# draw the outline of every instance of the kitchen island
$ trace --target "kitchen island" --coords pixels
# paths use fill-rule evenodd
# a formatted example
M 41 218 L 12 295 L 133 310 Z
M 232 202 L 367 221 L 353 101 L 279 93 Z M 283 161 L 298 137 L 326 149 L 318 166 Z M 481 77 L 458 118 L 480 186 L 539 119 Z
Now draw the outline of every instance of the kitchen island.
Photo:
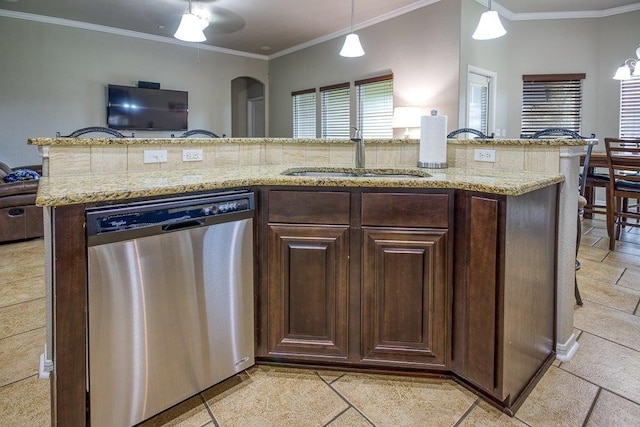
M 52 383 L 54 424 L 77 424 L 86 421 L 86 329 L 86 299 L 85 208 L 112 203 L 248 187 L 257 192 L 256 284 L 257 309 L 256 358 L 263 363 L 289 363 L 350 369 L 403 370 L 417 375 L 429 372 L 451 375 L 508 412 L 515 410 L 555 356 L 556 333 L 554 327 L 556 268 L 557 189 L 566 177 L 557 173 L 522 172 L 453 167 L 445 170 L 427 170 L 431 177 L 287 176 L 287 170 L 322 166 L 322 150 L 305 147 L 303 160 L 268 165 L 268 156 L 253 152 L 250 142 L 211 141 L 254 157 L 247 165 L 162 168 L 163 163 L 150 170 L 92 171 L 93 153 L 104 156 L 104 143 L 65 146 L 67 165 L 79 159 L 79 168 L 90 165 L 85 173 L 55 173 L 64 169 L 55 160 L 59 147 L 53 139 L 43 152 L 49 151 L 47 168 L 51 173 L 41 181 L 38 203 L 47 208 L 50 227 L 48 233 L 52 264 L 50 280 L 55 292 L 52 306 L 55 368 Z M 327 301 L 341 317 L 334 318 L 308 308 L 332 334 L 314 343 L 313 328 L 292 338 L 268 311 L 279 310 L 294 323 L 302 320 L 299 313 L 282 311 L 279 266 L 290 261 L 275 256 L 280 247 L 290 247 L 285 236 L 300 229 L 344 229 L 333 241 L 346 257 L 327 259 L 311 268 L 330 267 L 345 272 L 340 281 L 313 281 L 316 292 L 324 286 L 337 292 Z M 374 167 L 385 171 L 410 172 L 416 168 L 379 163 L 380 153 L 398 151 L 399 164 L 412 156 L 402 152 L 407 142 L 379 146 Z M 398 265 L 397 253 L 410 265 L 402 279 L 384 273 L 375 259 Z M 409 302 L 418 290 L 427 296 L 414 303 L 412 315 L 397 321 L 392 305 Z M 376 295 L 394 287 L 404 295 L 381 305 L 376 303 Z M 200 140 L 172 141 L 169 150 L 202 144 Z M 354 147 L 343 143 L 336 154 L 346 156 Z M 123 149 L 121 141 L 106 147 Z M 426 271 L 416 281 L 414 271 Z M 85 149 L 90 148 L 88 161 L 83 159 Z M 327 203 L 308 204 L 328 197 Z M 350 169 L 347 160 L 337 166 Z M 337 208 L 324 213 L 322 206 Z M 281 202 L 292 201 L 291 210 Z M 387 318 L 384 327 L 376 321 Z M 395 241 L 390 249 L 384 242 Z

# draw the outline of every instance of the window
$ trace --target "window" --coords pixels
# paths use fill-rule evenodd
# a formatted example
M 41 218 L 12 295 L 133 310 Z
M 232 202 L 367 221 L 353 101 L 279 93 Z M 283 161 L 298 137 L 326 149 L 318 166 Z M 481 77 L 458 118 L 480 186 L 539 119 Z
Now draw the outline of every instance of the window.
M 357 126 L 367 138 L 393 138 L 392 122 L 393 118 L 393 75 L 386 75 L 378 77 L 364 80 L 356 81 L 358 114 Z
M 552 127 L 567 128 L 580 134 L 581 131 L 582 95 L 582 80 L 587 76 L 583 74 L 555 74 L 553 75 L 523 75 L 523 95 L 521 132 L 523 137 L 527 137 L 541 130 Z
M 636 139 L 640 138 L 640 80 L 626 80 L 621 81 L 620 92 L 620 119 L 619 134 L 620 138 Z
M 293 138 L 316 138 L 316 89 L 310 89 L 301 91 L 292 92 L 293 102 Z
M 349 83 L 339 84 L 320 88 L 321 98 L 321 126 L 322 130 L 321 135 L 322 138 L 349 138 L 350 134 L 350 120 Z

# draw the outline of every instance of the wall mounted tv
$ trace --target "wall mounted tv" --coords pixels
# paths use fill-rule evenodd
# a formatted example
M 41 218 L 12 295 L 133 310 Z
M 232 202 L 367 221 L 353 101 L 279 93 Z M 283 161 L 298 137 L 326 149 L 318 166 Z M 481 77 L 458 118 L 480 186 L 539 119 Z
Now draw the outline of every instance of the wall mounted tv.
M 124 130 L 156 130 L 160 131 L 179 130 L 184 131 L 188 129 L 188 92 L 182 91 L 154 89 L 114 85 L 108 85 L 107 96 L 107 124 L 109 128 Z

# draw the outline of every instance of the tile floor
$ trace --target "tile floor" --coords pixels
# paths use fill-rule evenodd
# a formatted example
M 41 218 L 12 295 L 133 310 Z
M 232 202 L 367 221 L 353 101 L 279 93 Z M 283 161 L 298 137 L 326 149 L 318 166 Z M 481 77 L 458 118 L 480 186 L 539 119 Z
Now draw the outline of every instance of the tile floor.
M 147 421 L 144 425 L 223 426 L 391 426 L 399 425 L 436 426 L 470 425 L 485 426 L 523 425 L 536 426 L 640 426 L 640 228 L 625 233 L 615 252 L 610 252 L 603 221 L 585 219 L 580 256 L 583 266 L 577 275 L 585 305 L 575 310 L 575 326 L 581 348 L 572 361 L 565 363 L 555 361 L 514 418 L 506 416 L 453 381 L 320 371 L 255 367 L 220 384 Z M 44 319 L 44 272 L 42 239 L 0 246 L 0 426 L 47 426 L 50 422 L 49 381 L 37 379 L 37 362 L 45 340 Z

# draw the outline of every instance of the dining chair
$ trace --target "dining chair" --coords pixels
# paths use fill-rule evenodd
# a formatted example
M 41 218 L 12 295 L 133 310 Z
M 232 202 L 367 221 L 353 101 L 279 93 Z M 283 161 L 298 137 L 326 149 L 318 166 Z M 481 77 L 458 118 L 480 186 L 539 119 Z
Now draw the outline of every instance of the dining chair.
M 615 250 L 615 243 L 620 237 L 621 227 L 640 227 L 640 213 L 638 209 L 638 201 L 640 197 L 640 139 L 605 138 L 605 145 L 610 179 L 607 204 L 607 229 L 610 241 L 609 250 Z M 628 200 L 636 200 L 634 207 Z M 628 220 L 635 220 L 634 222 Z

